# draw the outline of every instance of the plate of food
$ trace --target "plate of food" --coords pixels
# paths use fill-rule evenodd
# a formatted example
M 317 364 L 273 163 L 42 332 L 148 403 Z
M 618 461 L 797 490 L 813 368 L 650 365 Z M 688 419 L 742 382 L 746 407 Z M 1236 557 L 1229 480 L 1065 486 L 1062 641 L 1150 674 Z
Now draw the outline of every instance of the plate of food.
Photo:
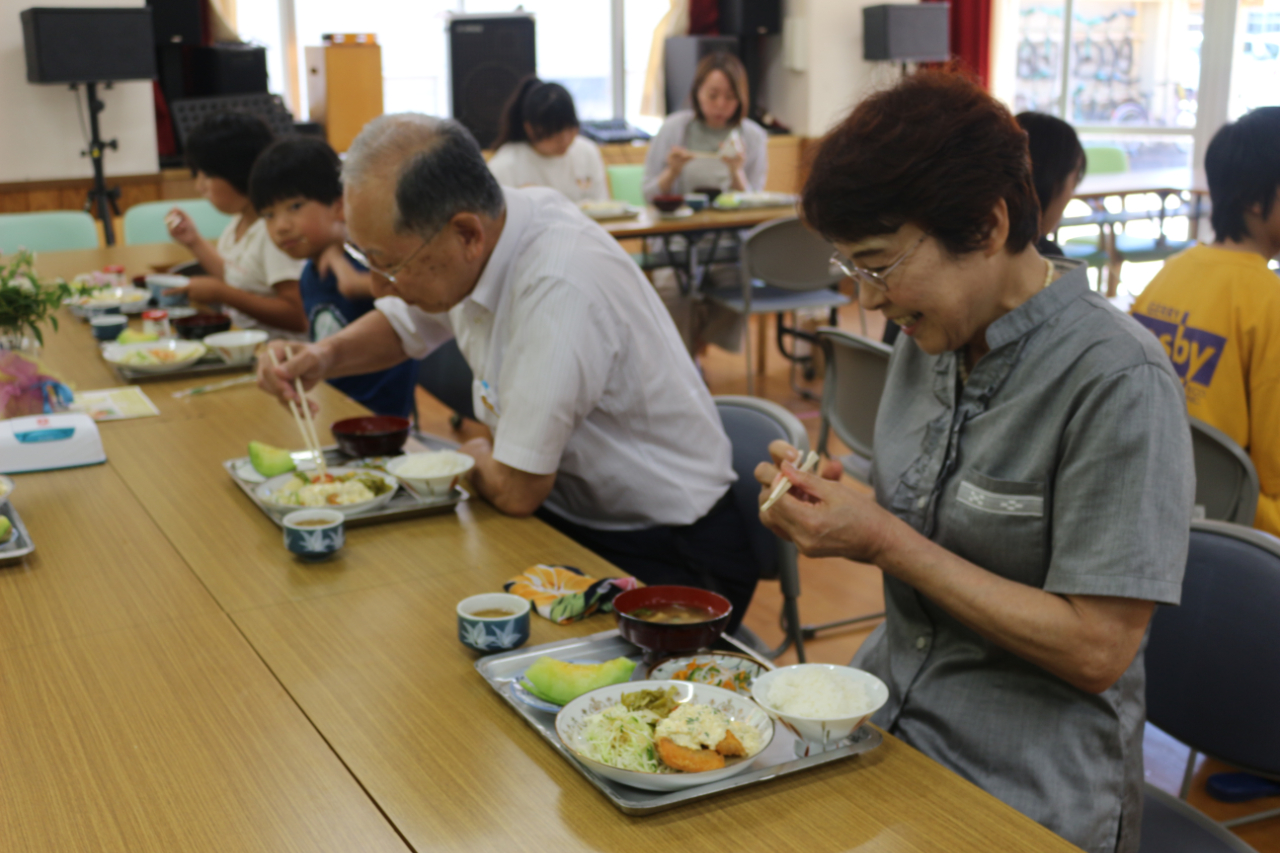
M 589 217 L 595 220 L 608 220 L 634 217 L 641 213 L 642 209 L 623 201 L 611 199 L 605 200 L 585 200 L 579 203 L 580 209 Z
M 766 191 L 759 192 L 725 192 L 718 195 L 713 204 L 716 209 L 727 210 L 766 207 L 793 206 L 798 198 L 794 194 Z
M 591 691 L 567 703 L 556 717 L 556 732 L 563 744 L 590 770 L 615 782 L 651 791 L 677 791 L 719 781 L 745 771 L 774 738 L 774 722 L 751 698 L 713 686 L 680 681 L 648 680 L 614 685 Z
M 769 669 L 766 665 L 744 654 L 729 652 L 710 652 L 701 654 L 673 657 L 661 661 L 651 667 L 647 674 L 650 679 L 688 681 L 716 686 L 747 696 L 751 695 L 751 687 L 757 677 Z
M 66 302 L 72 314 L 83 319 L 111 309 L 118 309 L 121 313 L 130 314 L 140 313 L 146 309 L 149 296 L 148 292 L 134 287 L 103 287 L 85 292 L 80 295 L 69 298 Z
M 313 471 L 295 471 L 270 478 L 254 488 L 254 494 L 264 506 L 274 513 L 283 514 L 300 508 L 321 507 L 339 510 L 346 517 L 378 509 L 390 502 L 398 487 L 398 483 L 394 477 L 379 471 L 352 467 L 327 468 L 324 473 Z
M 113 365 L 141 373 L 162 373 L 180 370 L 191 366 L 206 354 L 207 349 L 202 342 L 176 339 L 164 339 L 151 342 L 129 343 L 109 343 L 103 349 L 103 358 Z

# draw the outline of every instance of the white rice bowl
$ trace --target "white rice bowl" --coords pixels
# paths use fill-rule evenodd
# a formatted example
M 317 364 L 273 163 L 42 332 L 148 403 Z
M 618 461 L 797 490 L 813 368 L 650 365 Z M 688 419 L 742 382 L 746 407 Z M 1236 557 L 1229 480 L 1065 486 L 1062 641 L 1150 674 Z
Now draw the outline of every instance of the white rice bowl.
M 760 675 L 752 686 L 752 695 L 756 702 L 778 721 L 806 741 L 824 744 L 845 739 L 863 725 L 888 699 L 888 687 L 872 674 L 850 667 L 825 664 L 799 664 L 773 670 Z
M 416 491 L 427 496 L 443 496 L 451 492 L 459 479 L 473 468 L 475 459 L 467 454 L 449 450 L 408 453 L 394 458 L 385 465 L 387 471 L 405 481 Z

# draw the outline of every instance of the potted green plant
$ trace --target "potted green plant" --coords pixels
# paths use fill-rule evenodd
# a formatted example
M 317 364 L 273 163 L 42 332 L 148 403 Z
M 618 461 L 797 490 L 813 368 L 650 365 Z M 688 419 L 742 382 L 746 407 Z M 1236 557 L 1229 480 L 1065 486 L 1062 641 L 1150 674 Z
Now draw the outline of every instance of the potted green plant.
M 29 251 L 19 251 L 8 264 L 0 263 L 0 349 L 20 350 L 31 348 L 29 342 L 32 337 L 36 348 L 43 344 L 42 324 L 47 320 L 57 331 L 57 319 L 54 313 L 64 300 L 72 295 L 72 289 L 64 280 L 41 283 L 34 272 L 34 256 Z

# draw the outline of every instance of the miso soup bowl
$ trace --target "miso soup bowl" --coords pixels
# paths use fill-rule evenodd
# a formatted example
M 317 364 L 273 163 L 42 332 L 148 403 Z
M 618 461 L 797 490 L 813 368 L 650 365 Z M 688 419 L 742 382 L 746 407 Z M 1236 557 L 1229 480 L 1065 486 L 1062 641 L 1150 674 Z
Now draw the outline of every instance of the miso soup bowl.
M 617 596 L 612 603 L 616 614 L 619 633 L 630 642 L 646 651 L 646 659 L 651 661 L 673 654 L 691 652 L 710 647 L 722 634 L 732 614 L 732 605 L 727 599 L 716 593 L 697 588 L 672 585 L 658 585 L 627 591 Z M 670 604 L 679 604 L 706 610 L 711 615 L 706 621 L 681 624 L 662 623 L 647 621 L 634 614 L 638 611 Z

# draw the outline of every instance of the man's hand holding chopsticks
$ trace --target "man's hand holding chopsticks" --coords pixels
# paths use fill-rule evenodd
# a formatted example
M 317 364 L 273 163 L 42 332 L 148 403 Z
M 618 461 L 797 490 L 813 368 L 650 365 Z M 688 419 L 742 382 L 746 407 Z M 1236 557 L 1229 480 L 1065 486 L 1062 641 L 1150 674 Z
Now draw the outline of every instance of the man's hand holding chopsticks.
M 303 388 L 308 390 L 316 385 L 324 378 L 326 366 L 322 348 L 314 345 L 282 341 L 271 341 L 258 358 L 257 378 L 260 389 L 275 397 L 284 405 L 299 401 L 296 380 L 301 380 Z M 318 412 L 319 406 L 314 400 L 306 398 L 312 412 Z

